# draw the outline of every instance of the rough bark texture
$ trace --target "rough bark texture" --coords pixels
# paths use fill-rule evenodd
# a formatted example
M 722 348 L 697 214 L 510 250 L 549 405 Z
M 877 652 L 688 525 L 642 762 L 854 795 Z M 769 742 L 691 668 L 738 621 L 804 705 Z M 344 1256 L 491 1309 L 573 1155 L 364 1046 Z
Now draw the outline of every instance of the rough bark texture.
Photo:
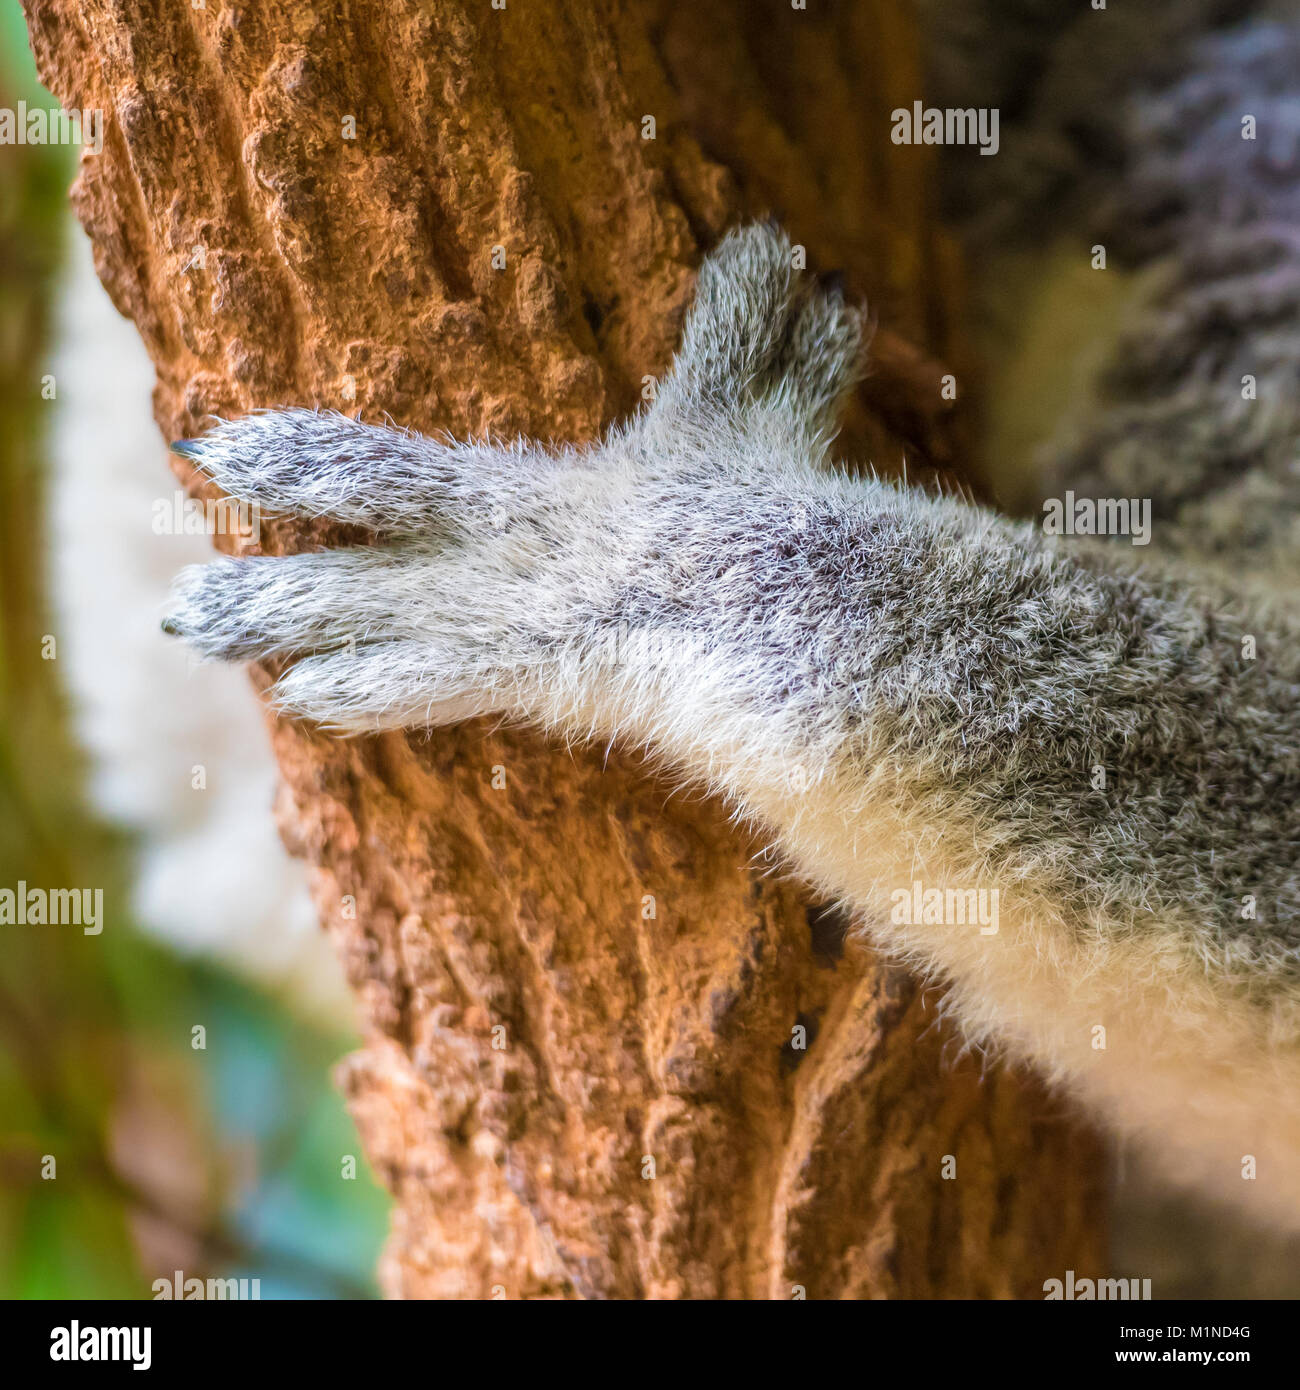
M 963 1055 L 935 1012 L 936 996 L 838 937 L 835 919 L 765 867 L 719 805 L 685 797 L 631 753 L 556 747 L 534 733 L 475 726 L 340 744 L 303 727 L 277 726 L 285 839 L 320 867 L 318 898 L 360 1004 L 367 1044 L 339 1072 L 368 1155 L 396 1199 L 382 1282 L 392 1295 L 698 1297 L 1040 1296 L 1045 1277 L 1101 1267 L 1100 1150 L 1034 1082 Z M 156 417 L 170 438 L 200 431 L 205 416 L 276 404 L 325 404 L 424 428 L 584 439 L 636 404 L 644 377 L 668 365 L 700 253 L 740 216 L 775 212 L 820 269 L 843 267 L 880 317 L 874 372 L 855 407 L 844 448 L 883 467 L 946 465 L 956 449 L 937 383 L 955 356 L 953 258 L 933 230 L 927 151 L 890 145 L 888 112 L 920 94 L 912 21 L 890 0 L 792 9 L 788 3 L 460 4 L 407 1 L 279 6 L 125 0 L 27 0 L 33 43 L 44 78 L 65 105 L 107 110 L 106 149 L 84 162 L 73 196 L 110 294 L 139 327 L 157 365 Z M 262 541 L 273 552 L 348 538 L 339 530 L 277 522 Z

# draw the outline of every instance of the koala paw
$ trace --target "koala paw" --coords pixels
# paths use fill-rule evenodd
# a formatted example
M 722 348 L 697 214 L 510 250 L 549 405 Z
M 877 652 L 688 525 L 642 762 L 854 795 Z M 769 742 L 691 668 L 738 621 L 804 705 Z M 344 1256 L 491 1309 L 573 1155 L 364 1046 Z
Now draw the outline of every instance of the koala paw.
M 590 449 L 547 450 L 530 444 L 463 443 L 360 422 L 335 413 L 296 409 L 256 412 L 173 446 L 228 493 L 272 512 L 332 518 L 382 532 L 383 544 L 284 558 L 223 559 L 179 575 L 164 627 L 207 656 L 228 661 L 298 658 L 274 688 L 279 707 L 348 730 L 434 723 L 490 711 L 545 717 L 557 685 L 577 708 L 592 703 L 579 689 L 581 656 L 623 619 L 631 571 L 648 563 L 645 536 L 667 548 L 683 523 L 710 513 L 710 488 L 760 483 L 770 469 L 815 468 L 861 358 L 862 320 L 841 294 L 793 270 L 793 250 L 780 230 L 764 224 L 732 232 L 704 262 L 679 353 L 655 405 Z M 642 537 L 640 562 L 632 555 L 634 536 Z

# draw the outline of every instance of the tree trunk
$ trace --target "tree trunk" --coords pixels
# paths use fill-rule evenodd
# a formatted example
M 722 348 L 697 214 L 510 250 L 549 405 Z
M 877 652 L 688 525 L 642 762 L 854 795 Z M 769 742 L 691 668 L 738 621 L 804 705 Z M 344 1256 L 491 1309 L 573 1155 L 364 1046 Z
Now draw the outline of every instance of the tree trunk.
M 558 747 L 537 734 L 480 724 L 342 743 L 288 722 L 275 726 L 285 840 L 319 867 L 318 901 L 359 1003 L 366 1043 L 339 1071 L 368 1158 L 396 1198 L 382 1286 L 401 1296 L 823 1297 L 1040 1296 L 1044 1278 L 1101 1264 L 1101 1150 L 1034 1081 L 966 1055 L 936 1013 L 937 995 L 843 939 L 836 914 L 811 903 L 712 802 L 682 795 L 631 751 Z M 873 372 L 856 402 L 843 447 L 883 468 L 949 465 L 961 441 L 938 384 L 957 359 L 955 258 L 934 229 L 929 152 L 889 143 L 889 111 L 921 94 L 912 18 L 888 0 L 843 5 L 616 3 L 377 0 L 303 7 L 113 0 L 26 0 L 42 76 L 64 105 L 106 110 L 104 153 L 85 157 L 73 196 L 114 302 L 137 323 L 157 366 L 156 417 L 170 438 L 201 432 L 206 416 L 280 404 L 327 405 L 428 430 L 584 440 L 638 403 L 645 379 L 668 366 L 701 253 L 741 216 L 777 214 L 819 269 L 842 267 L 879 316 Z M 335 527 L 264 521 L 261 547 L 274 553 L 359 537 Z

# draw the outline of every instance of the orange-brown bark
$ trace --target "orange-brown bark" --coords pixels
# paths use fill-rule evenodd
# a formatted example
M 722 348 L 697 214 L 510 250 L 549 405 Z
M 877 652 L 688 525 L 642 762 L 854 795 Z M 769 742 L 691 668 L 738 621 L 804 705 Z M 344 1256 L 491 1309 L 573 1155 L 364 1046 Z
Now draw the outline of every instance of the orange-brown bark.
M 1038 1294 L 1045 1278 L 1099 1263 L 1099 1150 L 1032 1081 L 962 1055 L 928 997 L 905 974 L 838 940 L 834 918 L 764 866 L 718 804 L 681 795 L 630 752 L 561 748 L 534 733 L 478 725 L 339 743 L 303 726 L 277 725 L 285 840 L 319 867 L 318 899 L 359 1004 L 367 1043 L 339 1072 L 369 1158 L 396 1198 L 382 1284 L 403 1296 L 858 1297 Z M 643 379 L 668 365 L 700 252 L 742 215 L 777 214 L 820 269 L 842 268 L 879 317 L 874 370 L 853 411 L 844 447 L 884 468 L 951 464 L 960 446 L 938 379 L 958 357 L 955 258 L 934 227 L 927 151 L 890 145 L 888 112 L 919 94 L 915 36 L 907 12 L 885 0 L 795 10 L 785 3 L 449 4 L 160 5 L 156 0 L 26 0 L 43 78 L 65 105 L 106 109 L 105 152 L 85 160 L 73 196 L 110 294 L 138 326 L 157 366 L 156 417 L 169 438 L 201 431 L 205 415 L 279 404 L 324 404 L 419 427 L 582 440 L 637 403 Z M 325 526 L 274 522 L 263 545 L 278 552 L 342 538 Z

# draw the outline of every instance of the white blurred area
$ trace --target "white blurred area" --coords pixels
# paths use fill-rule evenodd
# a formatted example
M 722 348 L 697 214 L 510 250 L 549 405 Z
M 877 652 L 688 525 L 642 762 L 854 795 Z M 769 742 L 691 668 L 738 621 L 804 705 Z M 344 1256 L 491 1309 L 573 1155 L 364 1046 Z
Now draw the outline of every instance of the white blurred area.
M 136 846 L 134 908 L 143 928 L 184 952 L 203 953 L 290 996 L 298 1006 L 345 1024 L 351 1017 L 340 966 L 319 926 L 308 895 L 306 867 L 286 854 L 271 812 L 276 772 L 260 705 L 243 669 L 199 664 L 159 627 L 170 579 L 181 566 L 213 557 L 211 540 L 203 535 L 156 535 L 153 509 L 179 491 L 151 410 L 154 371 L 134 326 L 116 312 L 94 272 L 89 241 L 74 223 L 59 296 L 52 365 L 58 392 L 49 446 L 52 476 L 48 492 L 51 588 L 57 616 L 58 664 L 73 707 L 74 730 L 90 761 L 90 797 L 102 816 L 133 833 Z M 206 790 L 193 789 L 194 765 L 206 769 Z

